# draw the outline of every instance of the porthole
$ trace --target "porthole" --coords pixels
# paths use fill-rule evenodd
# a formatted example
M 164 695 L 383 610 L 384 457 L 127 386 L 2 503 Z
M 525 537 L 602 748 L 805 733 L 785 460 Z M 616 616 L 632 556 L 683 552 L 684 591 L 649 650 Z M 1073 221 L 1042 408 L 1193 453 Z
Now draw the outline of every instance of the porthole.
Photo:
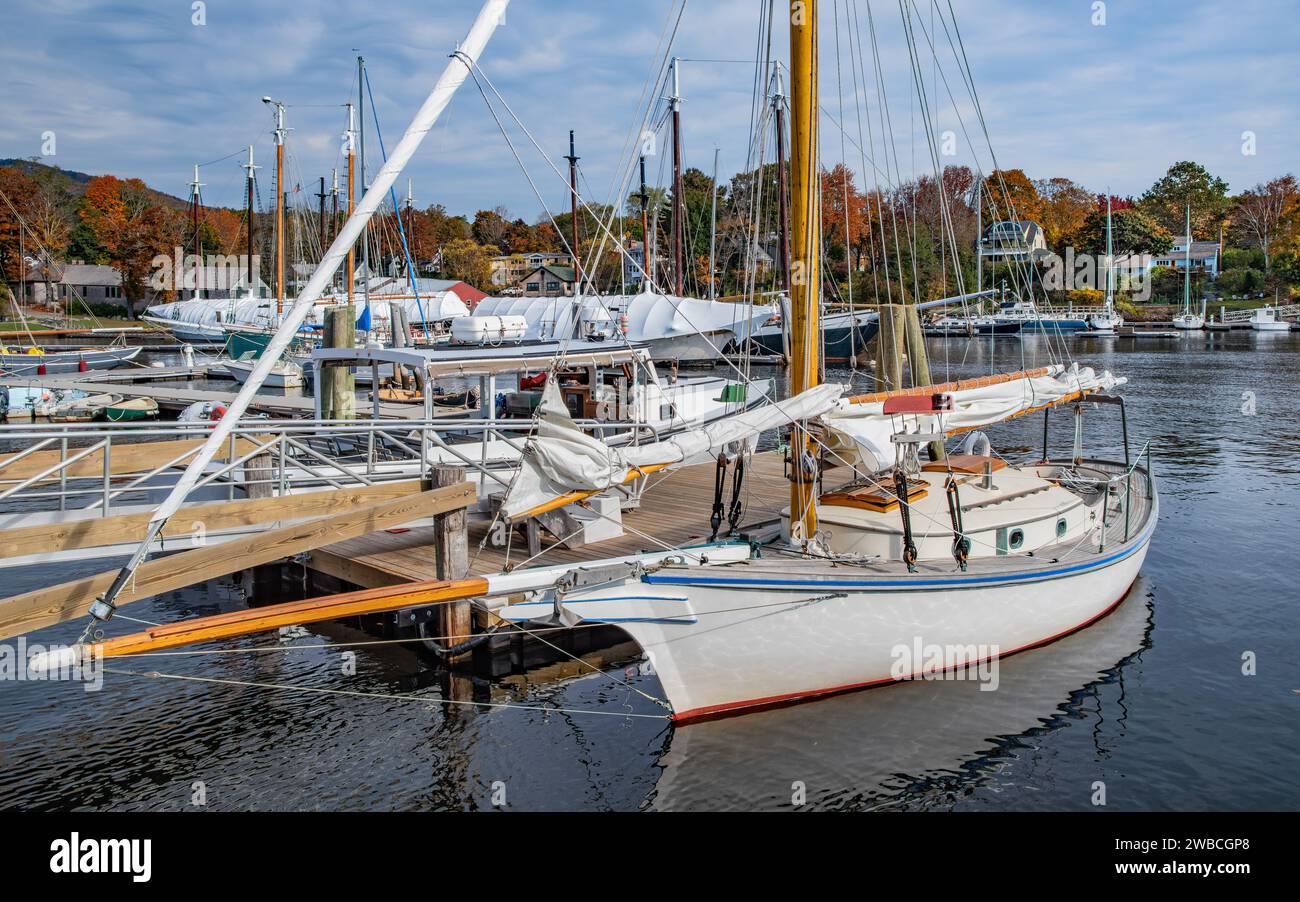
M 1067 531 L 1067 522 L 1065 518 L 1059 518 L 1056 524 L 1056 534 L 1057 538 L 1063 538 Z
M 1008 547 L 1012 550 L 1016 550 L 1023 546 L 1024 542 L 1024 534 L 1023 529 L 1017 528 L 1011 530 L 1008 537 Z

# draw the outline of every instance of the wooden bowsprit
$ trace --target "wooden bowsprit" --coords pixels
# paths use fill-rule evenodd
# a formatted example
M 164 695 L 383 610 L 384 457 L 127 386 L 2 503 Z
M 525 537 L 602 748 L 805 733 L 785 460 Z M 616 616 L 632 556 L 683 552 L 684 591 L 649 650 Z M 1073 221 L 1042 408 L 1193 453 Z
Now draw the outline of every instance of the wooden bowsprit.
M 489 589 L 487 580 L 482 577 L 459 580 L 436 580 L 340 594 L 278 604 L 198 618 L 149 628 L 141 632 L 113 638 L 88 646 L 89 654 L 112 657 L 156 651 L 212 640 L 254 634 L 284 627 L 471 599 L 485 595 Z M 448 637 L 454 643 L 470 637 Z

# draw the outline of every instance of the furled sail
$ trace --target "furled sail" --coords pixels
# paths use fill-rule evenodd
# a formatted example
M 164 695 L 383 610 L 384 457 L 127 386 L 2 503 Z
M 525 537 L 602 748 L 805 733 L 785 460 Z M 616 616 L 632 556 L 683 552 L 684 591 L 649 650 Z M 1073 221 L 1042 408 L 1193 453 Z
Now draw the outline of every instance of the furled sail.
M 1069 401 L 1088 393 L 1109 390 L 1128 381 L 1109 372 L 1098 374 L 1090 368 L 1079 368 L 1076 363 L 1068 368 L 1058 364 L 1032 372 L 932 386 L 905 392 L 882 393 L 858 399 L 848 399 L 824 417 L 828 450 L 842 460 L 870 471 L 890 470 L 895 464 L 900 446 L 891 440 L 894 435 L 901 432 L 953 434 L 991 425 L 1024 414 Z M 952 398 L 952 410 L 933 413 L 885 414 L 886 397 L 902 394 L 946 394 Z
M 503 516 L 514 520 L 552 508 L 569 496 L 594 494 L 624 483 L 644 473 L 664 469 L 704 454 L 716 454 L 728 446 L 777 427 L 821 415 L 835 407 L 845 388 L 838 384 L 822 384 L 794 397 L 726 417 L 700 428 L 683 431 L 667 440 L 633 447 L 609 447 L 574 424 L 553 379 L 549 381 L 538 409 L 537 433 L 525 451 L 521 469 L 503 505 Z

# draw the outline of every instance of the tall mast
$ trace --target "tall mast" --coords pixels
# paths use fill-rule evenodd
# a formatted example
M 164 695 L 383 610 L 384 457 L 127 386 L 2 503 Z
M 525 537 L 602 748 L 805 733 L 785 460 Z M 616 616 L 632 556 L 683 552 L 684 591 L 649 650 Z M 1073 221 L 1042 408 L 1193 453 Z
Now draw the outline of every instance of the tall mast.
M 790 357 L 790 324 L 786 309 L 792 292 L 790 273 L 789 210 L 785 142 L 785 98 L 780 73 L 780 64 L 776 63 L 773 76 L 774 88 L 772 98 L 774 114 L 778 184 L 778 221 L 779 265 L 786 302 L 782 307 L 781 329 L 782 333 L 782 350 L 784 359 L 788 364 Z
M 365 107 L 363 95 L 366 77 L 364 56 L 357 55 L 358 71 L 358 100 L 360 152 L 361 178 L 363 195 L 369 186 L 366 182 L 365 130 Z M 362 255 L 363 277 L 362 289 L 364 309 L 368 313 L 370 308 L 369 289 L 370 268 L 369 263 L 369 235 L 368 224 L 362 229 Z M 368 332 L 369 315 L 365 319 Z
M 345 136 L 347 156 L 347 218 L 351 218 L 354 209 L 355 187 L 355 148 L 356 140 L 354 107 L 350 102 L 346 104 L 348 112 L 348 124 Z M 353 285 L 355 277 L 355 246 L 349 246 L 347 257 L 347 271 L 345 276 L 347 299 L 349 306 L 353 303 Z
M 247 254 L 246 265 L 249 297 L 255 297 L 257 281 L 254 268 L 255 250 L 254 197 L 254 172 L 257 167 L 253 162 L 253 145 L 248 145 L 248 161 L 243 167 L 246 171 L 246 182 Z
M 790 36 L 791 86 L 790 104 L 791 152 L 791 337 L 790 392 L 793 397 L 819 384 L 819 360 L 820 212 L 817 180 L 818 66 L 817 27 L 817 0 L 790 0 Z M 817 531 L 815 503 L 816 467 L 806 463 L 815 459 L 815 447 L 810 434 L 796 423 L 792 427 L 790 441 L 791 468 L 790 517 L 792 539 L 798 543 L 807 543 Z
M 405 232 L 407 249 L 409 256 L 407 263 L 409 273 L 413 278 L 419 274 L 415 271 L 416 255 L 413 231 L 413 210 L 414 206 L 413 195 L 413 179 L 408 177 L 407 193 L 405 198 L 406 222 Z
M 719 148 L 715 147 L 715 154 L 713 171 L 711 225 L 710 232 L 709 300 L 715 299 L 716 295 L 715 277 L 716 269 L 716 238 L 717 216 L 717 198 L 718 188 L 717 184 Z
M 1190 249 L 1192 241 L 1192 235 L 1190 223 L 1190 203 L 1186 208 L 1186 239 L 1184 269 L 1184 314 L 1191 314 L 1190 301 Z
M 319 190 L 317 196 L 319 201 L 318 222 L 318 236 L 321 253 L 323 254 L 327 246 L 326 239 L 325 199 L 328 193 L 325 188 L 325 177 L 321 176 L 319 180 Z
M 682 193 L 682 167 L 680 103 L 679 59 L 675 57 L 672 59 L 673 81 L 673 91 L 671 96 L 673 153 L 673 176 L 672 243 L 674 262 L 674 290 L 676 295 L 681 296 L 684 292 L 684 209 Z
M 571 249 L 573 257 L 575 280 L 575 291 L 580 295 L 582 291 L 582 268 L 579 243 L 578 210 L 577 161 L 574 130 L 570 130 L 569 141 L 569 154 L 565 158 L 569 164 L 569 178 L 571 209 Z
M 977 179 L 976 186 L 977 235 L 976 244 L 976 261 L 977 279 L 976 294 L 982 292 L 982 198 L 983 192 L 982 179 Z
M 1108 188 L 1107 197 L 1107 220 L 1106 243 L 1106 286 L 1105 303 L 1107 314 L 1111 310 L 1113 302 L 1112 297 L 1112 277 L 1113 273 L 1112 252 L 1113 245 L 1112 234 L 1112 205 L 1110 193 Z
M 193 253 L 196 259 L 198 268 L 195 274 L 195 283 L 192 298 L 200 297 L 200 282 L 203 275 L 200 232 L 200 216 L 201 188 L 204 184 L 199 181 L 199 167 L 196 163 L 194 167 L 194 175 L 191 183 L 192 219 L 192 243 Z
M 653 281 L 651 274 L 650 237 L 648 225 L 648 203 L 649 197 L 646 184 L 645 167 L 645 155 L 640 155 L 640 195 L 639 193 L 643 244 L 642 279 L 644 289 L 649 290 Z
M 276 111 L 276 127 L 274 131 L 276 150 L 276 190 L 275 241 L 276 310 L 279 317 L 283 312 L 283 303 L 285 296 L 284 269 L 284 203 L 283 172 L 284 144 L 286 131 L 284 125 L 284 104 L 264 96 L 263 102 L 274 106 Z

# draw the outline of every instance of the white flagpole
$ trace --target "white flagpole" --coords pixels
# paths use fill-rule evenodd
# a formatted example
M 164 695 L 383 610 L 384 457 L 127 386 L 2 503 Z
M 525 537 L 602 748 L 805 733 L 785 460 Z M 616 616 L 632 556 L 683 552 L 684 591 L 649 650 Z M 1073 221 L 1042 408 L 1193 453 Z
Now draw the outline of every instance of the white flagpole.
M 168 519 L 176 512 L 246 410 L 281 354 L 287 349 L 313 305 L 331 281 L 336 270 L 386 196 L 393 183 L 462 84 L 498 26 L 503 23 L 509 0 L 486 0 L 467 35 L 389 157 L 321 261 L 303 292 L 282 318 L 277 329 L 243 387 L 150 520 L 146 536 L 105 594 L 92 605 L 90 611 L 95 620 L 108 620 L 114 611 L 113 601 L 142 562 Z M 86 629 L 87 635 L 95 625 L 93 619 Z

